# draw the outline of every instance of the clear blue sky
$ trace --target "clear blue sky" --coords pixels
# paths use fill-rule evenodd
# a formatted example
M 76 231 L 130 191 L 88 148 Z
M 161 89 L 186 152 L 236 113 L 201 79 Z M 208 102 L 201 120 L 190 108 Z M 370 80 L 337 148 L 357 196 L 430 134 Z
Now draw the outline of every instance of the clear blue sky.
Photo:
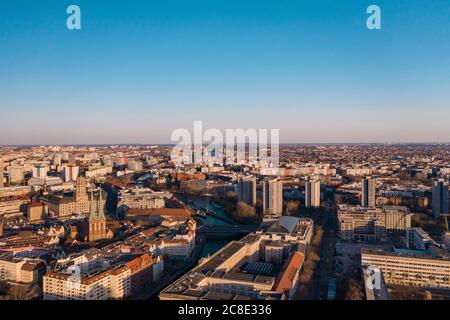
M 205 127 L 230 128 L 279 128 L 282 142 L 399 142 L 450 141 L 450 1 L 446 0 L 269 0 L 130 0 L 126 1 L 86 0 L 1 0 L 0 5 L 0 144 L 141 143 L 169 143 L 172 130 L 182 127 L 192 130 L 194 120 L 203 120 Z M 66 27 L 66 7 L 71 4 L 80 5 L 82 13 L 82 31 L 69 31 Z M 371 31 L 366 28 L 366 8 L 371 4 L 380 5 L 382 12 L 382 31 Z

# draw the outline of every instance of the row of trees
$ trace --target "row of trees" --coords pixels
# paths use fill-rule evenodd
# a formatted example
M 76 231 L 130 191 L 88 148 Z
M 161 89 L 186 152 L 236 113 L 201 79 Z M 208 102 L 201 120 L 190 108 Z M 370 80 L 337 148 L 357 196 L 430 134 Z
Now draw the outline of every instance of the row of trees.
M 28 300 L 37 299 L 40 295 L 40 288 L 36 285 L 31 286 L 17 285 L 10 285 L 5 281 L 0 281 L 0 300 Z
M 306 258 L 303 265 L 303 268 L 299 276 L 299 281 L 300 285 L 297 298 L 302 300 L 315 298 L 315 291 L 316 287 L 315 283 L 319 278 L 318 269 L 318 265 L 320 261 L 320 251 L 324 233 L 322 226 L 316 226 L 312 240 L 307 250 Z
M 346 273 L 338 280 L 337 287 L 336 295 L 337 299 L 342 300 L 363 300 L 365 295 L 364 293 L 364 289 L 362 281 L 362 276 L 361 269 L 359 265 L 355 265 L 350 271 Z

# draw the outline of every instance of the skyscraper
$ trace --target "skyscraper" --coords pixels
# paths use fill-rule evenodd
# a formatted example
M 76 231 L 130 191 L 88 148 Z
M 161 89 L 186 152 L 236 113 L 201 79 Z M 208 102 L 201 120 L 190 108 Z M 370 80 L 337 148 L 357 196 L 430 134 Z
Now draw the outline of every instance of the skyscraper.
M 252 176 L 240 176 L 238 182 L 238 189 L 237 191 L 238 201 L 243 201 L 252 206 L 255 206 L 256 202 L 256 177 Z
M 364 178 L 362 181 L 362 188 L 361 205 L 364 207 L 375 207 L 376 203 L 375 199 L 376 193 L 375 182 L 376 181 L 369 177 L 368 178 Z
M 263 182 L 263 213 L 266 215 L 272 215 L 281 216 L 282 212 L 282 184 L 281 180 L 277 179 L 269 180 L 271 179 L 267 178 Z
M 449 209 L 449 199 L 448 201 L 449 193 L 448 188 L 449 184 L 444 181 L 443 179 L 439 179 L 434 181 L 432 189 L 432 212 L 434 218 L 438 218 L 441 214 L 447 214 Z
M 307 181 L 306 180 L 305 187 L 305 207 L 308 208 L 318 208 L 320 205 L 320 180 L 314 178 L 313 180 Z

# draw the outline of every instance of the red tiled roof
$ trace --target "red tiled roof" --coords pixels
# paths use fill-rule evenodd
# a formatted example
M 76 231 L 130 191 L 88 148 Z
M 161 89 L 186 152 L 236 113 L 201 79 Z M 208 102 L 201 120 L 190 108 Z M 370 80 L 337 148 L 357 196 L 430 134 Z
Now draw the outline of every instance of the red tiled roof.
M 289 290 L 293 287 L 294 283 L 293 283 L 296 275 L 298 271 L 301 267 L 303 263 L 304 259 L 304 255 L 297 251 L 290 258 L 287 262 L 284 269 L 277 279 L 274 286 L 274 291 L 282 293 Z

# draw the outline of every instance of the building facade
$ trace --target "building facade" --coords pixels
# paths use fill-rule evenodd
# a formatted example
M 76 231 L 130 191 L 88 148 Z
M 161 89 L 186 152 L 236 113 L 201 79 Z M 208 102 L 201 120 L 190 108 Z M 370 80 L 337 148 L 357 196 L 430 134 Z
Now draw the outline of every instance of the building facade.
M 449 209 L 449 189 L 448 191 L 449 185 L 442 179 L 433 181 L 432 194 L 432 212 L 434 218 L 439 218 L 439 216 L 443 214 L 447 214 Z
M 371 178 L 364 178 L 362 180 L 361 201 L 361 205 L 364 207 L 374 207 L 376 204 L 376 193 L 375 180 Z
M 282 181 L 278 179 L 271 180 L 267 177 L 263 182 L 263 211 L 264 215 L 275 216 L 281 216 L 283 208 L 283 188 Z

